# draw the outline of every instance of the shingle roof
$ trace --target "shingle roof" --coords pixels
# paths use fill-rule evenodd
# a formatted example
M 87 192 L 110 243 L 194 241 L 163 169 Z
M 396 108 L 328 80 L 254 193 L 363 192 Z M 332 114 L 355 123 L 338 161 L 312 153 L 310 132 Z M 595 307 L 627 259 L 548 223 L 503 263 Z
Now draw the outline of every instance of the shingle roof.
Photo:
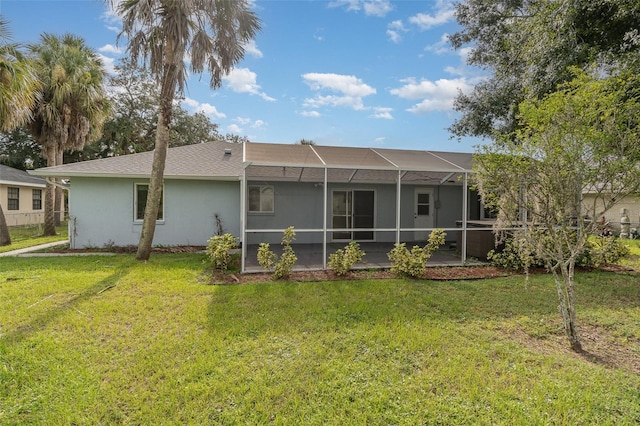
M 33 186 L 42 187 L 46 186 L 45 180 L 39 177 L 33 176 L 24 171 L 6 166 L 4 165 L 0 165 L 0 184 L 17 184 L 29 186 Z
M 171 148 L 168 150 L 165 168 L 164 177 L 170 179 L 204 179 L 237 180 L 242 173 L 242 144 L 218 141 Z M 31 173 L 43 176 L 56 176 L 70 178 L 75 176 L 96 177 L 147 177 L 151 174 L 153 155 L 153 151 L 75 163 L 38 169 Z
M 468 172 L 471 168 L 472 154 L 410 150 L 360 148 L 331 146 L 291 145 L 247 142 L 240 144 L 218 141 L 168 149 L 164 176 L 168 179 L 207 179 L 238 180 L 245 166 L 248 178 L 260 178 L 280 180 L 313 181 L 323 180 L 325 166 L 329 168 L 329 181 L 364 182 L 395 181 L 399 170 L 403 172 L 403 182 L 446 182 L 453 174 Z M 38 169 L 32 174 L 72 178 L 74 176 L 101 177 L 150 177 L 153 152 L 141 153 Z M 227 149 L 231 154 L 224 154 Z

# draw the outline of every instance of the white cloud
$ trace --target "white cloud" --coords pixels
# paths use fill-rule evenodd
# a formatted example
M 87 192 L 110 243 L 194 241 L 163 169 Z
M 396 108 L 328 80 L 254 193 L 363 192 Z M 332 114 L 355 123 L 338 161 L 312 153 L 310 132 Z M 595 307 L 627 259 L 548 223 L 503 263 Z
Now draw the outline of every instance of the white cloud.
M 312 110 L 314 111 L 304 111 L 300 112 L 300 115 L 307 117 L 316 118 L 321 116 L 321 115 L 318 111 Z
M 122 50 L 116 46 L 111 44 L 107 44 L 97 49 L 99 52 L 115 54 L 121 54 Z
M 358 11 L 361 9 L 360 0 L 336 0 L 329 3 L 328 7 L 334 8 L 332 7 L 341 7 L 346 6 L 347 11 Z
M 245 117 L 236 117 L 233 121 L 238 124 L 233 124 L 237 130 L 234 130 L 236 133 L 242 130 L 242 126 L 249 126 L 253 128 L 260 128 L 266 126 L 266 122 L 262 120 L 257 120 L 253 121 L 252 119 Z
M 326 89 L 336 92 L 340 92 L 346 95 L 361 97 L 367 96 L 376 93 L 377 90 L 366 84 L 360 79 L 351 75 L 343 75 L 332 73 L 307 73 L 302 75 L 303 79 L 314 91 Z
M 195 112 L 202 112 L 207 115 L 214 118 L 226 118 L 225 114 L 218 111 L 216 107 L 208 103 L 201 103 L 194 99 L 190 98 L 186 98 L 181 101 L 185 105 Z
M 374 107 L 374 113 L 370 116 L 374 118 L 393 120 L 392 119 L 394 118 L 391 113 L 393 110 L 392 108 L 384 107 Z
M 454 19 L 454 5 L 452 1 L 448 0 L 438 0 L 436 4 L 435 11 L 433 14 L 424 13 L 420 13 L 409 18 L 409 22 L 418 26 L 420 30 L 426 30 L 446 23 Z
M 329 3 L 327 7 L 345 7 L 347 11 L 351 11 L 358 12 L 362 10 L 364 11 L 365 15 L 370 16 L 384 17 L 395 8 L 394 7 L 390 0 L 336 0 Z
M 373 16 L 384 17 L 388 13 L 394 8 L 392 4 L 387 0 L 374 0 L 372 1 L 365 1 L 363 4 L 365 15 L 369 16 Z
M 247 93 L 260 96 L 264 100 L 271 102 L 276 100 L 265 93 L 260 91 L 261 86 L 257 84 L 257 74 L 251 71 L 247 68 L 234 68 L 229 74 L 223 77 L 223 79 L 232 90 L 239 93 Z
M 253 56 L 258 58 L 262 58 L 263 57 L 263 53 L 258 48 L 256 44 L 255 40 L 250 40 L 247 44 L 243 45 L 246 52 Z
M 354 76 L 348 75 L 342 75 L 331 73 L 308 73 L 302 75 L 305 82 L 311 89 L 317 92 L 326 91 L 337 93 L 337 95 L 323 95 L 319 94 L 315 97 L 305 99 L 304 104 L 305 108 L 314 109 L 326 106 L 332 106 L 349 107 L 355 110 L 360 110 L 364 109 L 362 98 L 376 93 L 376 89 L 366 84 L 360 79 Z
M 105 11 L 102 15 L 101 18 L 105 23 L 106 28 L 114 32 L 119 34 L 121 31 L 121 18 L 116 12 L 121 2 L 120 0 L 113 0 L 115 1 L 106 2 L 107 6 Z
M 251 119 L 246 117 L 237 117 L 233 120 L 236 122 L 240 124 L 241 125 L 246 125 L 250 123 L 251 121 Z
M 452 46 L 450 45 L 449 40 L 450 35 L 448 33 L 444 33 L 438 42 L 428 45 L 424 49 L 425 51 L 429 51 L 439 55 L 448 54 L 455 52 L 459 57 L 461 61 L 466 63 L 467 58 L 471 52 L 473 48 L 471 47 L 464 47 L 454 50 Z
M 404 26 L 401 20 L 396 20 L 388 24 L 386 33 L 390 40 L 395 43 L 399 43 L 402 39 L 401 33 L 407 32 L 408 31 Z
M 232 125 L 227 126 L 227 130 L 232 133 L 237 134 L 241 134 L 243 131 L 241 127 L 235 124 L 230 124 Z
M 105 56 L 99 53 L 96 55 L 98 55 L 102 62 L 107 73 L 113 75 L 117 74 L 116 73 L 115 68 L 115 59 L 110 57 Z
M 424 49 L 425 51 L 429 51 L 440 55 L 452 52 L 452 48 L 449 43 L 449 33 L 444 33 L 437 42 L 426 46 Z
M 362 98 L 358 97 L 346 96 L 336 96 L 331 95 L 327 96 L 317 96 L 314 98 L 306 98 L 303 104 L 305 108 L 320 108 L 324 106 L 341 107 L 349 107 L 355 110 L 360 110 L 364 109 Z
M 413 100 L 422 99 L 422 101 L 407 110 L 417 114 L 433 111 L 446 111 L 452 109 L 455 98 L 460 91 L 467 93 L 472 90 L 474 81 L 465 78 L 449 79 L 440 79 L 435 81 L 425 80 L 417 81 L 413 78 L 409 78 L 401 81 L 404 85 L 398 88 L 390 90 L 390 93 L 404 99 Z

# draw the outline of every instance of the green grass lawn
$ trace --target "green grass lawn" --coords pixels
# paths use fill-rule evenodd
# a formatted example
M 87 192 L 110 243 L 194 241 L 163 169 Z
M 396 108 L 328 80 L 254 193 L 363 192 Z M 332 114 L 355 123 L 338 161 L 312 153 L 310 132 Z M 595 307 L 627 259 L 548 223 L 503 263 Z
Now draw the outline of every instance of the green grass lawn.
M 68 239 L 68 229 L 67 224 L 65 221 L 62 225 L 56 228 L 57 235 L 44 237 L 42 234 L 42 226 L 38 226 L 12 227 L 8 229 L 12 240 L 12 244 L 7 246 L 0 246 L 0 253 L 24 248 L 57 241 Z
M 620 262 L 622 264 L 633 268 L 636 270 L 640 271 L 640 240 L 624 240 L 625 245 L 629 246 L 630 252 L 630 256 Z
M 640 420 L 640 358 L 640 288 L 637 275 L 593 273 L 578 275 L 578 316 L 584 331 L 584 344 L 591 356 L 570 353 L 560 325 L 555 288 L 547 275 L 474 281 L 368 280 L 305 283 L 285 282 L 219 286 L 207 285 L 203 254 L 154 255 L 148 263 L 136 262 L 131 255 L 48 258 L 0 258 L 0 424 L 283 424 L 292 425 L 541 424 L 637 424 Z M 615 362 L 620 353 L 626 354 L 626 363 Z

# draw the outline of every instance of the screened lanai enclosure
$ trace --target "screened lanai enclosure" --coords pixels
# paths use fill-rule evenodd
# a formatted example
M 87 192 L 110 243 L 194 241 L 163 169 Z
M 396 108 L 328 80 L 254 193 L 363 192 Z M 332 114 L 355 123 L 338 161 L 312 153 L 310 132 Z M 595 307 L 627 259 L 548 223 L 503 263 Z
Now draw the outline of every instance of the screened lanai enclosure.
M 356 240 L 367 254 L 361 267 L 389 267 L 387 255 L 395 243 L 407 243 L 408 248 L 415 244 L 424 245 L 433 228 L 445 229 L 447 242 L 433 258 L 434 263 L 464 265 L 469 257 L 467 229 L 472 225 L 483 227 L 485 237 L 493 241 L 490 222 L 480 221 L 482 214 L 477 198 L 468 188 L 468 179 L 471 169 L 472 155 L 463 153 L 321 146 L 244 143 L 241 205 L 242 261 L 242 272 L 260 271 L 256 255 L 259 242 L 268 242 L 277 254 L 284 229 L 293 225 L 296 235 L 293 247 L 298 259 L 297 269 L 326 269 L 330 253 Z

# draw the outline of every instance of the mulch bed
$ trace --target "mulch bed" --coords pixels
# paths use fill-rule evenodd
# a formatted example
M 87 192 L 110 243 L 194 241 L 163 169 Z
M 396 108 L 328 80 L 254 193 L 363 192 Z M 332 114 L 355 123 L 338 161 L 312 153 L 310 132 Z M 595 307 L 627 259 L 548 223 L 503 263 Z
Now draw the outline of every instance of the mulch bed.
M 506 270 L 487 265 L 485 266 L 471 266 L 429 267 L 423 279 L 434 280 L 476 280 L 510 276 L 522 274 L 521 272 Z M 352 271 L 341 277 L 329 270 L 311 271 L 297 271 L 290 274 L 286 281 L 299 282 L 310 282 L 340 280 L 383 279 L 397 278 L 397 276 L 387 269 L 367 269 Z M 218 271 L 210 271 L 210 284 L 233 284 L 274 281 L 271 273 L 250 273 L 246 274 L 232 273 L 222 273 Z M 106 252 L 124 254 L 137 252 L 137 246 L 118 246 L 99 248 L 71 249 L 58 249 L 51 251 L 58 253 L 77 253 Z M 194 253 L 203 252 L 206 248 L 205 246 L 184 246 L 154 247 L 151 253 Z M 638 272 L 633 269 L 619 265 L 603 265 L 598 269 L 613 272 Z M 548 273 L 543 269 L 529 270 L 530 274 Z
M 470 266 L 468 267 L 433 267 L 428 269 L 423 279 L 436 280 L 472 280 L 501 277 L 512 275 L 511 272 L 500 269 L 490 266 Z M 384 269 L 353 270 L 344 276 L 339 276 L 329 270 L 309 271 L 298 271 L 292 272 L 286 280 L 292 282 L 342 281 L 347 280 L 376 279 L 387 279 L 398 278 L 395 274 L 388 270 Z M 211 273 L 211 284 L 235 284 L 274 281 L 271 273 L 229 274 L 216 271 Z

